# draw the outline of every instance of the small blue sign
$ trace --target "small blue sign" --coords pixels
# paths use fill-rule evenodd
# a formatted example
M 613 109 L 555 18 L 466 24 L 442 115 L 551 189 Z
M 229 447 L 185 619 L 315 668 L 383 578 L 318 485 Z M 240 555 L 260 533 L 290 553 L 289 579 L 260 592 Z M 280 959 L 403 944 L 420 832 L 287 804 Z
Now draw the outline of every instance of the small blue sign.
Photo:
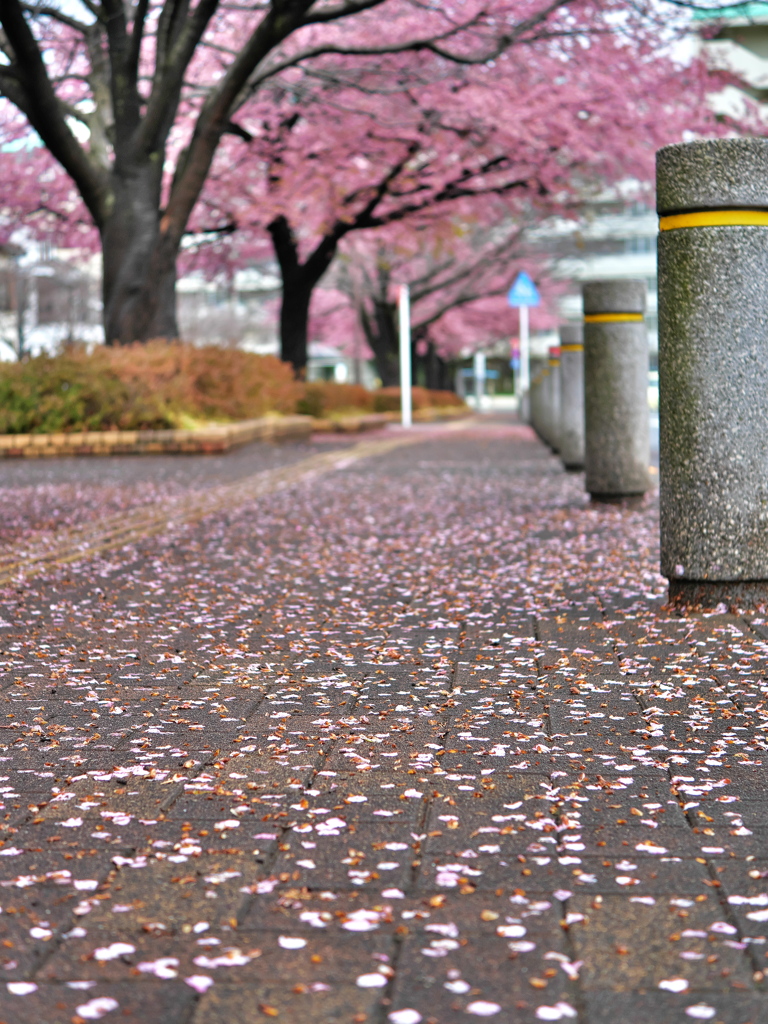
M 520 271 L 508 293 L 508 303 L 511 307 L 515 308 L 523 306 L 538 306 L 540 303 L 540 297 L 537 289 L 533 281 L 525 271 Z

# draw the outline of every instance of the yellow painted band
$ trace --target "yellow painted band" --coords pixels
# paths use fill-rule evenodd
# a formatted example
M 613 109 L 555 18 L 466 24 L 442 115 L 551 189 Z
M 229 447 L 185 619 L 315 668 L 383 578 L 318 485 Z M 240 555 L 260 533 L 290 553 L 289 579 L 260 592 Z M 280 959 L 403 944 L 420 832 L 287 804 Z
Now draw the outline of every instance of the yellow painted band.
M 549 366 L 558 366 L 561 360 L 557 359 L 550 359 L 549 362 Z
M 583 351 L 583 345 L 579 344 L 567 344 L 565 345 L 561 345 L 561 352 L 579 352 Z
M 714 210 L 685 213 L 659 217 L 659 231 L 705 226 L 711 227 L 730 226 L 768 226 L 768 210 Z
M 643 314 L 639 313 L 600 313 L 598 314 L 590 314 L 584 316 L 584 323 L 602 323 L 625 322 L 643 322 Z

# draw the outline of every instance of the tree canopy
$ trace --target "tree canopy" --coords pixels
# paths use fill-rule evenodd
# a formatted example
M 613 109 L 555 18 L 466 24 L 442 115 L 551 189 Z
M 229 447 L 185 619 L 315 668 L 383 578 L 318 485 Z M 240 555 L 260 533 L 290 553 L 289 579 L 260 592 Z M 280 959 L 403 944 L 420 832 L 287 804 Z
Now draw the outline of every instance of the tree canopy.
M 205 258 L 248 261 L 270 235 L 284 276 L 283 351 L 299 371 L 306 357 L 306 325 L 311 291 L 329 265 L 341 239 L 354 230 L 368 230 L 503 196 L 510 211 L 565 208 L 597 180 L 614 180 L 629 170 L 645 173 L 656 145 L 679 137 L 683 127 L 701 130 L 704 75 L 700 65 L 677 69 L 663 51 L 670 35 L 653 11 L 616 0 L 450 0 L 440 3 L 417 0 L 84 0 L 29 2 L 6 0 L 0 6 L 0 91 L 7 101 L 2 111 L 4 206 L 38 218 L 69 243 L 99 244 L 102 250 L 105 336 L 109 343 L 176 335 L 175 292 L 178 256 L 190 231 L 222 240 L 208 248 Z

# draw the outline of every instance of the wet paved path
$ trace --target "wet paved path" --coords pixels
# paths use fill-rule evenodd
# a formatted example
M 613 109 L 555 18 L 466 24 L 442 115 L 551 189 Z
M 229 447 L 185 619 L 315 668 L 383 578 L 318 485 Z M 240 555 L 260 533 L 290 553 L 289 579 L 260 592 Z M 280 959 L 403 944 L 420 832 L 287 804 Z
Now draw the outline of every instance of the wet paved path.
M 632 510 L 587 506 L 580 476 L 568 476 L 524 427 L 488 420 L 458 428 L 422 430 L 407 442 L 396 434 L 320 445 L 250 448 L 226 459 L 74 461 L 0 467 L 5 541 L 0 631 L 0 801 L 0 1020 L 8 1024 L 141 1020 L 146 1024 L 249 1024 L 266 1020 L 362 1024 L 569 1021 L 585 1024 L 768 1021 L 768 813 L 766 626 L 759 616 L 669 616 L 663 611 L 654 501 Z

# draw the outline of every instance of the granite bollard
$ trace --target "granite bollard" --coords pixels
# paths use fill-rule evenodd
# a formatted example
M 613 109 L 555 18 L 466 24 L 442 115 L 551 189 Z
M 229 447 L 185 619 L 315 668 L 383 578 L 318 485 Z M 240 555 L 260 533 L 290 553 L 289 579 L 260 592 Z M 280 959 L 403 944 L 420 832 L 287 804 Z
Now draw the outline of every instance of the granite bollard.
M 530 400 L 530 424 L 539 438 L 543 439 L 543 421 L 545 368 L 532 360 L 529 396 Z
M 547 358 L 538 374 L 539 382 L 539 420 L 537 432 L 541 440 L 548 445 L 551 398 L 551 385 L 549 363 Z
M 548 352 L 549 383 L 548 396 L 547 442 L 554 452 L 558 452 L 560 447 L 560 418 L 561 396 L 561 380 L 560 361 L 561 355 L 559 346 L 550 346 Z
M 603 280 L 586 283 L 583 288 L 584 312 L 585 452 L 586 488 L 593 499 L 609 501 L 644 494 L 650 487 L 649 467 L 650 454 L 648 401 L 648 349 L 644 318 L 646 295 L 645 282 L 641 280 Z
M 560 396 L 559 451 L 564 467 L 570 471 L 582 470 L 584 463 L 584 375 L 583 328 L 581 324 L 567 324 L 560 327 Z
M 768 140 L 746 137 L 666 146 L 657 155 L 657 204 L 660 217 L 659 257 L 659 362 L 661 571 L 669 580 L 669 602 L 682 606 L 715 607 L 722 602 L 744 607 L 768 602 L 768 286 Z

